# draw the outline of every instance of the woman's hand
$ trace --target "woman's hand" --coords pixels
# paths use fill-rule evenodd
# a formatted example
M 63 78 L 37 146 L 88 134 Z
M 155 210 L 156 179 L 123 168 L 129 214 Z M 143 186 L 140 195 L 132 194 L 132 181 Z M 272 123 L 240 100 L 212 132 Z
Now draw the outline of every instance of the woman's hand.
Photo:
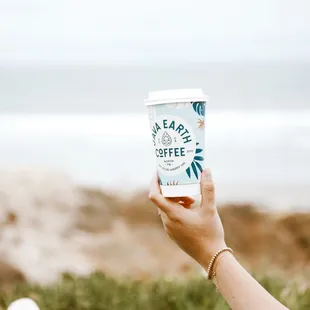
M 202 173 L 201 184 L 202 199 L 200 207 L 190 209 L 195 200 L 189 197 L 171 198 L 164 198 L 161 193 L 157 175 L 153 180 L 148 198 L 158 207 L 163 223 L 165 229 L 170 238 L 175 241 L 177 245 L 204 267 L 207 268 L 211 259 L 216 252 L 226 247 L 224 239 L 224 234 L 223 227 L 216 208 L 215 199 L 214 186 L 210 170 L 206 170 Z
M 170 199 L 164 198 L 161 194 L 157 175 L 154 179 L 150 191 L 149 198 L 157 205 L 166 231 L 171 238 L 187 253 L 207 270 L 210 261 L 216 252 L 226 247 L 224 239 L 224 233 L 222 224 L 217 211 L 215 203 L 214 186 L 211 175 L 210 170 L 205 170 L 202 175 L 201 184 L 202 199 L 200 207 L 192 209 L 190 208 L 194 201 L 191 197 L 183 197 Z M 281 310 L 287 309 L 269 294 L 237 261 L 232 255 L 226 252 L 218 262 L 216 266 L 216 277 L 217 287 L 232 309 L 239 310 L 245 310 L 249 309 L 254 310 L 266 309 Z

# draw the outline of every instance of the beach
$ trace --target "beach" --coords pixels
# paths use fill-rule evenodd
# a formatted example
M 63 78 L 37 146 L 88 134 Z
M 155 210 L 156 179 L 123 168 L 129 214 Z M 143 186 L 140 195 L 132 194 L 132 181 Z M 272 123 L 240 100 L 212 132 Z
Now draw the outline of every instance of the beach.
M 237 265 L 232 257 L 222 260 L 222 253 L 213 253 L 226 245 L 246 271 L 278 301 L 290 310 L 310 310 L 310 25 L 309 18 L 310 2 L 304 1 L 179 1 L 74 1 L 0 0 L 0 310 L 18 307 L 18 299 L 27 297 L 36 302 L 41 310 L 197 310 L 206 309 L 223 310 L 245 306 L 267 308 L 268 296 Z M 149 188 L 157 166 L 163 195 L 174 196 L 186 195 L 185 188 L 196 197 L 182 199 L 174 207 L 197 208 L 196 212 L 177 209 L 166 217 L 149 199 Z M 203 186 L 208 195 L 202 199 L 198 182 L 205 167 L 211 169 L 216 198 L 211 197 L 213 186 Z M 187 242 L 192 256 L 196 239 L 200 265 L 172 241 L 191 236 L 191 231 L 196 238 Z M 147 109 L 146 102 L 154 104 L 168 103 L 167 94 L 174 94 L 171 105 Z M 166 90 L 163 103 L 149 95 Z M 216 212 L 211 211 L 213 200 L 223 226 L 225 241 Z M 214 282 L 208 280 L 204 269 L 208 263 Z M 210 212 L 203 212 L 206 201 L 210 202 Z M 202 250 L 204 238 L 208 249 Z M 179 210 L 186 218 L 181 221 Z M 148 117 L 155 123 L 151 127 Z
M 63 273 L 70 273 L 69 279 L 78 275 L 86 278 L 73 280 L 90 288 L 94 277 L 89 275 L 95 271 L 102 272 L 103 286 L 109 277 L 134 281 L 148 281 L 160 278 L 189 281 L 194 278 L 204 279 L 204 273 L 198 265 L 174 245 L 164 232 L 155 208 L 148 200 L 148 187 L 156 168 L 147 112 L 143 104 L 144 97 L 151 88 L 169 88 L 177 84 L 191 86 L 210 82 L 210 96 L 206 112 L 206 142 L 205 165 L 212 169 L 218 208 L 225 228 L 227 243 L 235 250 L 235 254 L 249 271 L 259 275 L 273 287 L 277 287 L 275 277 L 289 278 L 297 283 L 297 290 L 306 300 L 309 283 L 310 166 L 310 112 L 308 104 L 310 97 L 306 84 L 307 70 L 300 66 L 242 67 L 211 65 L 207 71 L 197 68 L 189 75 L 180 76 L 180 72 L 187 73 L 192 69 L 165 69 L 163 76 L 158 69 L 116 69 L 72 68 L 7 68 L 0 70 L 0 101 L 4 103 L 0 119 L 0 266 L 0 287 L 12 286 L 19 290 L 18 283 L 30 283 L 60 285 Z M 297 301 L 286 297 L 295 289 L 285 281 L 278 293 L 286 304 L 297 305 Z M 33 286 L 23 286 L 26 292 L 32 292 Z M 215 78 L 206 80 L 208 70 Z M 0 300 L 5 306 L 8 299 Z
M 146 114 L 104 115 L 96 114 L 80 115 L 7 114 L 0 117 L 1 155 L 0 159 L 1 217 L 2 236 L 0 250 L 4 257 L 31 282 L 50 283 L 57 281 L 63 272 L 85 275 L 97 269 L 113 276 L 129 275 L 133 277 L 149 277 L 162 274 L 176 276 L 193 269 L 199 273 L 199 268 L 164 235 L 154 208 L 147 198 L 148 185 L 154 172 L 154 164 L 148 120 Z M 310 112 L 278 112 L 223 111 L 207 113 L 206 165 L 212 168 L 216 187 L 217 201 L 230 241 L 249 268 L 261 268 L 265 261 L 273 261 L 273 269 L 292 272 L 308 268 L 309 259 L 309 222 L 310 144 Z M 173 264 L 162 264 L 172 255 L 175 259 Z M 258 252 L 252 248 L 252 240 L 260 244 Z M 272 259 L 275 250 L 282 253 L 278 260 Z M 73 255 L 76 265 L 71 263 Z M 285 251 L 288 247 L 295 251 Z M 124 265 L 123 257 L 128 257 Z
M 0 170 L 7 171 L 32 170 L 55 171 L 65 174 L 77 184 L 125 193 L 147 188 L 154 171 L 155 166 L 147 114 L 85 114 L 81 115 L 55 114 L 48 115 L 40 114 L 4 114 L 0 116 L 0 133 L 1 145 Z M 254 202 L 268 208 L 291 210 L 310 210 L 310 193 L 308 189 L 310 182 L 310 111 L 226 111 L 207 112 L 206 121 L 206 166 L 212 168 L 217 188 L 218 201 L 222 203 L 229 202 Z
M 129 195 L 87 187 L 77 186 L 70 178 L 58 173 L 29 170 L 2 174 L 0 203 L 2 207 L 0 214 L 1 231 L 0 252 L 2 257 L 20 271 L 28 281 L 38 283 L 53 283 L 59 280 L 63 271 L 85 276 L 96 269 L 112 276 L 129 276 L 134 278 L 159 276 L 178 277 L 193 273 L 200 274 L 201 270 L 195 262 L 173 244 L 164 231 L 155 207 L 148 199 L 147 189 L 137 191 Z M 310 220 L 308 211 L 299 212 L 273 211 L 263 210 L 258 204 L 231 204 L 218 204 L 219 212 L 224 225 L 228 244 L 234 248 L 237 256 L 253 271 L 262 269 L 267 262 L 272 270 L 299 275 L 307 270 L 309 266 L 309 243 L 310 237 L 308 227 Z

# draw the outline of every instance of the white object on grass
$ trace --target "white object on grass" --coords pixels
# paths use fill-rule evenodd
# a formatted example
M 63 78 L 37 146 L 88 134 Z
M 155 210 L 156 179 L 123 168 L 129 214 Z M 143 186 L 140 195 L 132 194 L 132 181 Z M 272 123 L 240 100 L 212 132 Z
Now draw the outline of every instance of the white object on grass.
M 28 298 L 23 298 L 18 300 L 17 300 L 12 303 L 8 308 L 8 310 L 40 310 L 38 306 L 32 299 Z

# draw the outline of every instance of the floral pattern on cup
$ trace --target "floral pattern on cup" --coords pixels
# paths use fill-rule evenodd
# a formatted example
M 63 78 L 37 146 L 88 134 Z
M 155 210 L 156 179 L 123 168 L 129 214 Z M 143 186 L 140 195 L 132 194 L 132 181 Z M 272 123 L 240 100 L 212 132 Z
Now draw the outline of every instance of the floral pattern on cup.
M 172 186 L 179 185 L 179 181 L 173 180 L 174 181 L 169 181 L 167 182 L 167 186 Z
M 198 181 L 199 176 L 198 171 L 199 170 L 201 174 L 203 170 L 201 163 L 203 163 L 204 159 L 201 155 L 196 155 L 203 152 L 203 149 L 197 147 L 199 144 L 200 143 L 196 143 L 196 148 L 197 146 L 194 159 L 190 166 L 186 170 L 186 172 L 189 178 L 190 178 L 195 176 Z M 193 174 L 191 172 L 192 170 Z
M 198 126 L 199 131 L 200 130 L 203 130 L 205 127 L 205 123 L 204 118 L 199 119 L 201 118 L 199 118 L 197 122 Z
M 195 112 L 199 115 L 204 117 L 205 115 L 205 104 L 207 103 L 203 102 L 192 102 L 192 106 Z

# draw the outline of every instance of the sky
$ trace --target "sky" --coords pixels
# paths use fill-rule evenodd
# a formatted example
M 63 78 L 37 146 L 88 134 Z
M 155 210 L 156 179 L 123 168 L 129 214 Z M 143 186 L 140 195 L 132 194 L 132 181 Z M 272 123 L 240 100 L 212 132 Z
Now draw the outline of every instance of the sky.
M 310 1 L 306 0 L 162 0 L 87 0 L 52 0 L 0 0 L 0 63 L 87 63 L 180 61 L 227 61 L 245 59 L 256 60 L 293 59 L 310 59 Z

